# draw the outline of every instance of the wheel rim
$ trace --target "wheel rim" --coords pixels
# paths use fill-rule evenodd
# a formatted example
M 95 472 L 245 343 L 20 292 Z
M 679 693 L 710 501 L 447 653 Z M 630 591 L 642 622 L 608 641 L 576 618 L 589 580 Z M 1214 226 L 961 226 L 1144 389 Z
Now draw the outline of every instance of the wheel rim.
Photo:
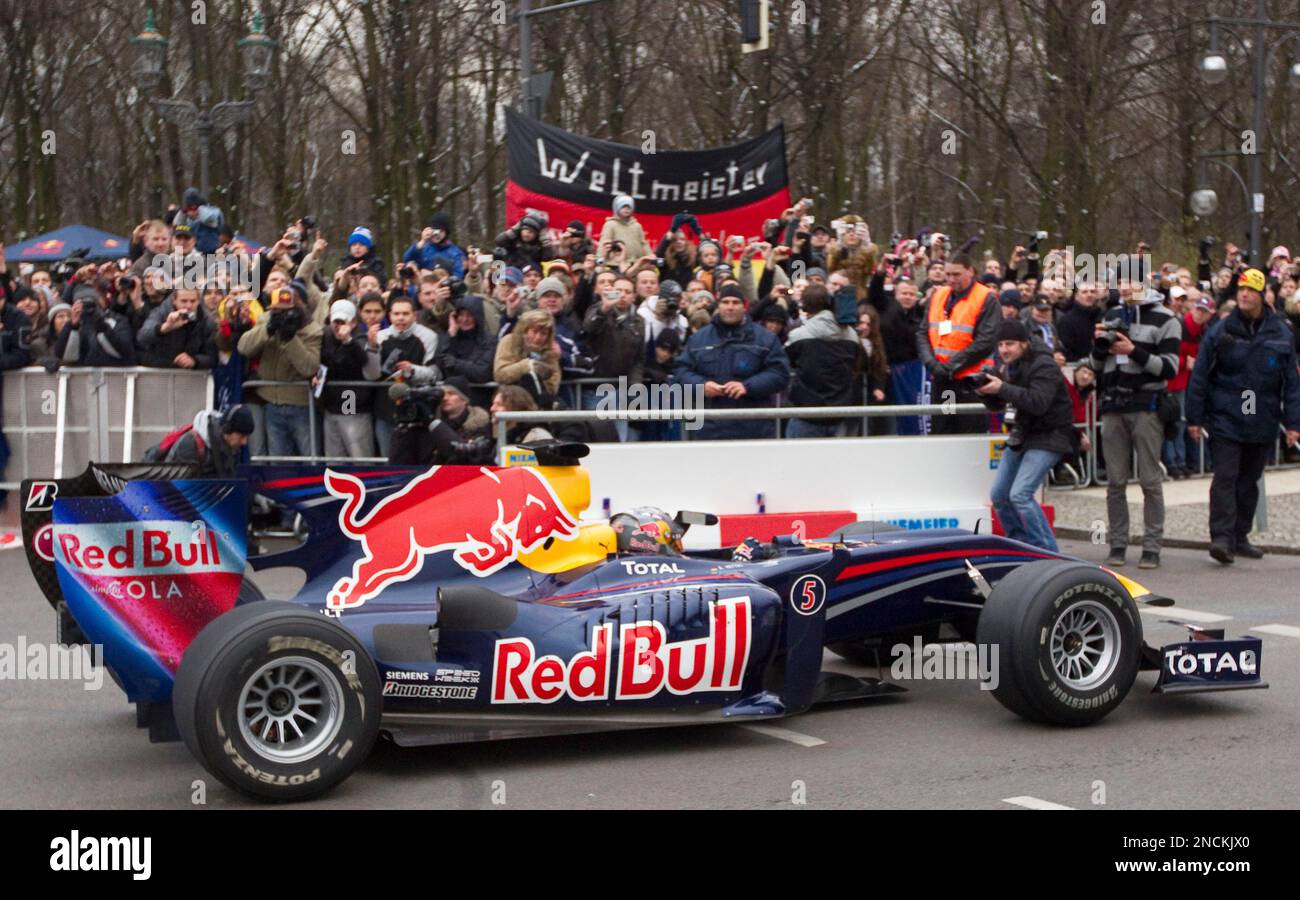
M 343 689 L 337 677 L 329 668 L 315 660 L 300 656 L 278 657 L 263 665 L 246 680 L 239 696 L 239 727 L 242 739 L 258 754 L 277 763 L 292 764 L 312 758 L 336 738 L 342 726 Z
M 1086 600 L 1068 607 L 1059 614 L 1052 628 L 1050 646 L 1052 665 L 1058 677 L 1074 690 L 1088 690 L 1107 680 L 1116 667 L 1119 656 L 1120 633 L 1118 623 L 1112 611 L 1098 601 Z

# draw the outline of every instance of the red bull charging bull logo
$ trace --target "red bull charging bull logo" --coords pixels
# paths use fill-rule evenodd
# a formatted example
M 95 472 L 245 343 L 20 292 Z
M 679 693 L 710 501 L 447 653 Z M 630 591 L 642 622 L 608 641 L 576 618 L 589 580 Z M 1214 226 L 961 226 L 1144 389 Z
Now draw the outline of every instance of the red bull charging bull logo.
M 387 585 L 416 577 L 427 555 L 450 550 L 459 566 L 477 576 L 487 577 L 550 539 L 571 540 L 578 535 L 578 524 L 565 508 L 544 476 L 534 468 L 524 467 L 500 469 L 436 466 L 415 478 L 402 489 L 378 502 L 364 517 L 357 516 L 367 494 L 364 484 L 354 476 L 327 470 L 324 477 L 326 490 L 345 501 L 339 513 L 339 528 L 352 539 L 361 542 L 364 553 L 349 575 L 336 582 L 327 599 L 327 607 L 336 610 L 356 608 L 380 593 Z

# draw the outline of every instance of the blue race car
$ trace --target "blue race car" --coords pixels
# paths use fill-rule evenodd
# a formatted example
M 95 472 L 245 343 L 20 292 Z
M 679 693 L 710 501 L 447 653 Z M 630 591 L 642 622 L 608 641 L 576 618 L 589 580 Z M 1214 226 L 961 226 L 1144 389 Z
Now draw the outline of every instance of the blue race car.
M 1011 711 L 1037 722 L 1077 725 L 1098 721 L 1123 700 L 1141 668 L 1159 669 L 1158 692 L 1260 688 L 1261 641 L 1189 627 L 1191 639 L 1156 650 L 1144 644 L 1138 606 L 1173 604 L 1113 572 L 1000 537 L 959 530 L 913 532 L 862 522 L 814 542 L 787 537 L 720 550 L 684 552 L 686 529 L 716 521 L 710 514 L 639 509 L 597 522 L 579 519 L 590 500 L 583 445 L 549 442 L 524 446 L 522 464 L 499 467 L 246 467 L 237 480 L 196 479 L 183 467 L 164 465 L 93 466 L 73 479 L 24 482 L 23 537 L 33 572 L 58 616 L 60 641 L 102 644 L 105 664 L 154 740 L 182 739 L 208 771 L 236 790 L 269 801 L 299 800 L 322 794 L 362 764 L 379 734 L 405 746 L 696 723 L 757 721 L 789 716 L 820 703 L 868 698 L 903 690 L 883 679 L 822 671 L 825 647 L 853 661 L 877 665 L 897 643 L 969 640 L 998 649 L 999 670 L 993 694 Z M 252 498 L 295 511 L 306 537 L 274 552 L 247 553 Z M 302 582 L 291 602 L 266 599 L 257 583 L 287 571 Z

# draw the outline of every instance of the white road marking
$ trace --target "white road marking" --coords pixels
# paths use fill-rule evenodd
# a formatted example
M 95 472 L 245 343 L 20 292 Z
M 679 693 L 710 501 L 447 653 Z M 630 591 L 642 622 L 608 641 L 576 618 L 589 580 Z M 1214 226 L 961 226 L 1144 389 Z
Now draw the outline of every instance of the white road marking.
M 1253 627 L 1248 630 L 1252 631 L 1295 638 L 1300 638 L 1300 627 L 1278 624 L 1270 624 L 1268 625 Z
M 1153 607 L 1142 605 L 1139 611 L 1145 614 L 1162 618 L 1183 619 L 1193 622 L 1211 623 L 1229 620 L 1233 617 L 1224 615 L 1189 609 L 1180 606 L 1166 607 Z
M 1030 796 L 1016 796 L 1018 797 L 1006 798 L 1001 802 L 1003 802 L 1031 809 L 1044 810 L 1067 810 L 1075 808 L 1058 804 Z
M 791 730 L 771 725 L 748 724 L 741 726 L 747 730 L 769 737 L 787 741 L 807 748 L 819 746 L 825 744 L 824 740 Z

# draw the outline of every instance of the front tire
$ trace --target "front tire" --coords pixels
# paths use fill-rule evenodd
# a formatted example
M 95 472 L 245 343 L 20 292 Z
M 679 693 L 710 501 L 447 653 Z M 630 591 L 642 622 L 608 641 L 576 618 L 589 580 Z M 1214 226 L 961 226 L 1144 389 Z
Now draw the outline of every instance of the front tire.
M 173 693 L 173 712 L 183 741 L 209 772 L 231 788 L 263 801 L 297 801 L 319 796 L 346 778 L 368 755 L 378 734 L 381 706 L 379 679 L 373 660 L 351 632 L 320 615 L 288 602 L 263 601 L 239 606 L 208 624 L 187 648 L 179 667 Z
M 992 693 L 1004 706 L 1028 720 L 1065 725 L 1083 725 L 1098 721 L 1119 705 L 1133 685 L 1139 666 L 1143 632 L 1137 607 L 1125 588 L 1113 576 L 1090 564 L 1050 560 L 1025 564 L 998 582 L 981 613 L 977 628 L 978 644 L 998 647 L 998 685 Z

